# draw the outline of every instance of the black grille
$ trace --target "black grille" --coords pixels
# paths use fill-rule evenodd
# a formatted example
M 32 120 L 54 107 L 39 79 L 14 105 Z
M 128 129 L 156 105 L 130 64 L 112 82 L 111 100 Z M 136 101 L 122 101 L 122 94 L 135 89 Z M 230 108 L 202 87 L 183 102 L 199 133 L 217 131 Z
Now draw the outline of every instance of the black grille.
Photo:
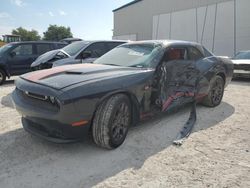
M 235 70 L 250 70 L 250 64 L 235 64 L 234 67 Z
M 50 99 L 46 96 L 29 92 L 21 90 L 17 88 L 16 87 L 16 92 L 19 97 L 23 100 L 25 101 L 25 103 L 38 108 L 46 110 L 52 112 L 58 112 L 59 110 L 59 105 L 57 103 L 53 104 L 51 103 Z

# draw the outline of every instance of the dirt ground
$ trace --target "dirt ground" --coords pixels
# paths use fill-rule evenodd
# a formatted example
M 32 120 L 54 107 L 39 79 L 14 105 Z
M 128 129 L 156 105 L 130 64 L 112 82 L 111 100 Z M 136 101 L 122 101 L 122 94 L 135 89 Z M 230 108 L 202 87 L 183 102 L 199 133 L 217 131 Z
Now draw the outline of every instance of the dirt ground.
M 215 108 L 207 108 L 199 105 L 197 111 L 198 119 L 194 131 L 181 147 L 172 146 L 172 141 L 189 116 L 189 107 L 184 108 L 176 113 L 155 118 L 139 125 L 131 129 L 124 144 L 116 150 L 108 151 L 95 146 L 89 137 L 82 142 L 64 145 L 57 145 L 37 138 L 25 132 L 21 127 L 20 116 L 13 108 L 10 98 L 10 94 L 14 88 L 13 80 L 0 87 L 0 188 L 16 187 L 21 188 L 37 187 L 57 187 L 61 188 L 88 187 L 151 187 L 226 187 L 250 187 L 250 81 L 232 81 L 226 89 L 222 104 Z

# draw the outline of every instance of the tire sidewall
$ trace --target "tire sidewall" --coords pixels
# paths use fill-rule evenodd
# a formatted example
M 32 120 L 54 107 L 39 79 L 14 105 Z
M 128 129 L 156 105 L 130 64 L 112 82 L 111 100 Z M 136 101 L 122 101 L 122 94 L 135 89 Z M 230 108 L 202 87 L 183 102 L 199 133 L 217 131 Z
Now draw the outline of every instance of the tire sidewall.
M 109 144 L 112 148 L 116 148 L 120 146 L 124 141 L 128 132 L 129 127 L 131 124 L 132 119 L 131 104 L 128 98 L 124 94 L 122 97 L 118 98 L 114 105 L 114 109 L 113 107 L 111 115 L 110 117 L 109 120 L 108 132 L 109 140 Z M 116 142 L 113 140 L 112 129 L 113 124 L 112 124 L 115 117 L 115 114 L 119 107 L 121 103 L 125 103 L 128 107 L 129 111 L 129 122 L 125 133 L 122 139 L 118 142 Z
M 224 85 L 225 85 L 224 81 L 222 77 L 217 75 L 218 76 L 215 76 L 211 82 L 210 87 L 209 95 L 209 99 L 213 107 L 217 106 L 221 103 L 224 93 Z M 222 94 L 220 99 L 219 102 L 215 103 L 212 98 L 212 89 L 213 89 L 215 84 L 218 79 L 220 79 L 220 80 L 222 84 Z

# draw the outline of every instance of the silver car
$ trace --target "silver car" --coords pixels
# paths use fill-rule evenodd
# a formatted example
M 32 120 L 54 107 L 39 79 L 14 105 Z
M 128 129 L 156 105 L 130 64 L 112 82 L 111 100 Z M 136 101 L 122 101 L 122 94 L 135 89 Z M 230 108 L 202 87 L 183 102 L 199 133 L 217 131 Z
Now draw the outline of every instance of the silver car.
M 72 43 L 63 48 L 59 50 L 56 50 L 50 51 L 40 56 L 31 64 L 31 68 L 32 70 L 36 70 L 47 69 L 52 67 L 70 64 L 87 63 L 91 63 L 109 51 L 118 46 L 126 42 L 127 41 L 117 41 L 112 40 L 108 41 L 81 41 Z
M 234 77 L 239 77 L 250 78 L 250 51 L 240 51 L 242 52 L 238 52 L 235 56 L 235 57 L 232 58 L 232 61 L 234 65 Z

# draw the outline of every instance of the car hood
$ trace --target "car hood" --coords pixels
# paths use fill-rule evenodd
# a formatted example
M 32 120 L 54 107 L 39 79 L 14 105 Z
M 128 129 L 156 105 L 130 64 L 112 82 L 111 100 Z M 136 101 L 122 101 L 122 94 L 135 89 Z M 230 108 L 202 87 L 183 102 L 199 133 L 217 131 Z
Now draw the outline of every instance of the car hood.
M 77 64 L 75 65 L 68 65 L 57 67 L 50 69 L 42 70 L 25 74 L 21 76 L 21 78 L 29 81 L 48 86 L 52 88 L 60 90 L 73 85 L 81 83 L 88 83 L 98 81 L 102 81 L 106 79 L 115 79 L 119 77 L 131 75 L 145 72 L 152 71 L 151 69 L 144 69 L 128 67 L 112 66 L 108 65 L 94 64 Z
M 45 53 L 37 58 L 31 65 L 31 67 L 35 67 L 41 64 L 46 63 L 55 57 L 56 55 L 60 50 L 61 49 L 55 49 L 57 50 L 53 50 Z
M 235 59 L 232 60 L 233 64 L 239 65 L 242 64 L 246 64 L 250 65 L 250 60 L 244 60 L 246 59 L 242 60 L 244 59 L 240 60 L 242 59 L 238 60 L 233 60 Z

